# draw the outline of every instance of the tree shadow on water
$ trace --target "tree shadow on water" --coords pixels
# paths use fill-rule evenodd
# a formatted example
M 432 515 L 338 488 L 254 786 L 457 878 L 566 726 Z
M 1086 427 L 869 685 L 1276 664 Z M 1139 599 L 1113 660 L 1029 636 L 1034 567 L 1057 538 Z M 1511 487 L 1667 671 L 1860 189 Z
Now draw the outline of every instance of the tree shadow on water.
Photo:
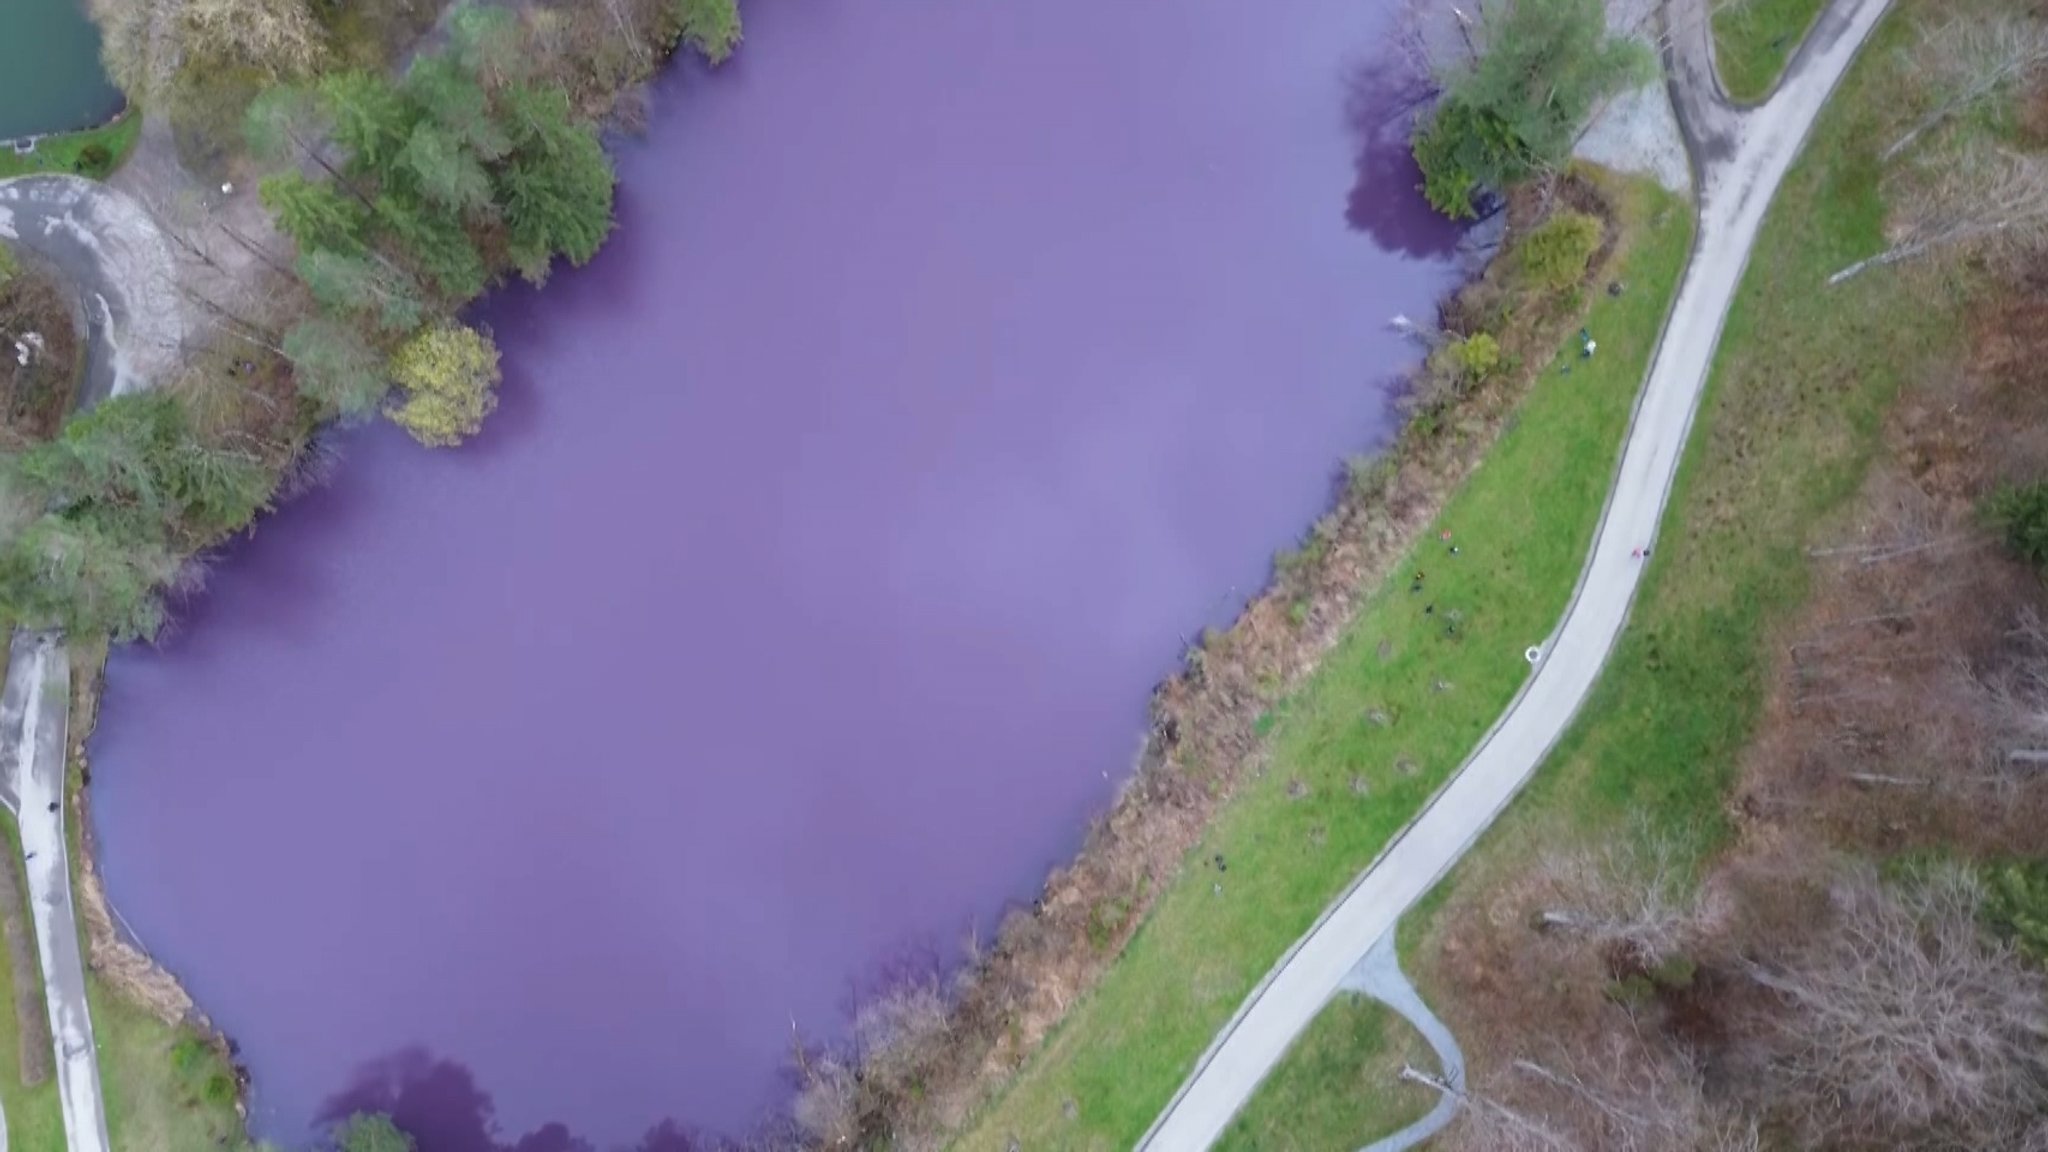
M 714 1152 L 726 1145 L 692 1132 L 671 1121 L 661 1122 L 629 1147 L 601 1146 L 577 1136 L 564 1124 L 552 1121 L 524 1134 L 509 1138 L 498 1133 L 493 1098 L 479 1087 L 468 1067 L 411 1047 L 363 1066 L 350 1086 L 329 1099 L 316 1118 L 323 1127 L 340 1123 L 355 1113 L 383 1113 L 415 1141 L 419 1152 Z
M 1418 191 L 1422 178 L 1411 151 L 1409 136 L 1416 117 L 1437 93 L 1432 81 L 1398 53 L 1388 49 L 1352 65 L 1346 75 L 1345 119 L 1353 140 L 1355 178 L 1346 202 L 1346 222 L 1386 250 L 1419 259 L 1445 259 L 1454 252 L 1464 229 L 1431 210 Z

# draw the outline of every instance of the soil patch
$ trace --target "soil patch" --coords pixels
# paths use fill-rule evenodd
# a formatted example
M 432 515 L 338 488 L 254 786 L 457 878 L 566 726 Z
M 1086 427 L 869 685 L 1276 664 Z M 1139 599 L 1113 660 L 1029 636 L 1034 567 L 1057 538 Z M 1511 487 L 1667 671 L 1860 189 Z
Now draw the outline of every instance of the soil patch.
M 0 252 L 0 447 L 17 448 L 55 437 L 74 401 L 82 368 L 84 316 L 74 293 L 66 292 L 54 273 L 39 256 L 11 246 Z

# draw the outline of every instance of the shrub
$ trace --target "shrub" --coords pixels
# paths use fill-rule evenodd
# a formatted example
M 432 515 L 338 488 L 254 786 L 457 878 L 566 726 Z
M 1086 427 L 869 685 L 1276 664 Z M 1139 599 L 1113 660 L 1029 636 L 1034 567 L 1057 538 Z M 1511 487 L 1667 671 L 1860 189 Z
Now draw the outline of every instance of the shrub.
M 1988 522 L 2002 533 L 2007 547 L 2018 556 L 2038 568 L 2048 567 L 2048 482 L 2038 482 L 2029 485 L 2004 487 L 1994 494 L 1985 503 L 1983 511 Z
M 2022 862 L 1991 869 L 1986 872 L 1987 887 L 1984 916 L 1992 931 L 2036 963 L 2048 963 L 2048 862 Z
M 1578 285 L 1583 279 L 1602 241 L 1604 228 L 1597 218 L 1581 212 L 1564 211 L 1556 214 L 1528 234 L 1515 249 L 1515 271 L 1533 285 L 1551 293 L 1562 293 Z
M 1452 361 L 1458 372 L 1468 381 L 1482 381 L 1490 377 L 1501 367 L 1503 358 L 1501 349 L 1495 337 L 1485 332 L 1479 332 L 1455 341 L 1446 346 Z
M 110 149 L 102 143 L 92 142 L 82 147 L 73 165 L 74 171 L 78 174 L 94 180 L 103 180 L 111 173 L 114 158 Z

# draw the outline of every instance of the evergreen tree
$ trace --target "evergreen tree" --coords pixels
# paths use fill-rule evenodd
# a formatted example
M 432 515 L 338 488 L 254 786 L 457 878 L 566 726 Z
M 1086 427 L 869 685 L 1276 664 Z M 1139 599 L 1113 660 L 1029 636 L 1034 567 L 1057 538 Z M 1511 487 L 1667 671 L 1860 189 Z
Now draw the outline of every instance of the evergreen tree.
M 350 1116 L 335 1132 L 336 1152 L 415 1152 L 415 1143 L 394 1125 L 389 1117 L 379 1114 L 356 1113 Z
M 426 199 L 441 207 L 460 214 L 480 214 L 492 204 L 492 183 L 478 158 L 458 139 L 433 122 L 424 120 L 415 124 L 410 138 L 399 156 L 403 169 Z
M 464 302 L 483 292 L 490 274 L 476 246 L 459 221 L 439 206 L 398 191 L 389 191 L 377 199 L 376 216 L 398 249 L 407 253 L 417 268 L 447 296 Z
M 358 201 L 338 191 L 332 182 L 312 180 L 295 168 L 265 178 L 259 187 L 260 197 L 275 218 L 280 229 L 303 249 L 320 248 L 348 252 L 362 251 L 367 235 L 368 215 Z
M 729 58 L 742 39 L 742 26 L 736 0 L 671 0 L 674 21 L 680 42 L 697 52 L 713 65 L 722 63 Z
M 593 129 L 573 121 L 566 94 L 555 88 L 522 88 L 507 94 L 506 103 L 518 128 L 514 135 L 515 149 L 498 174 L 498 195 L 508 233 L 508 252 L 514 265 L 533 284 L 545 282 L 553 255 L 560 253 L 579 266 L 595 256 L 612 227 L 615 175 Z
M 371 417 L 390 386 L 383 359 L 352 326 L 325 316 L 302 320 L 286 333 L 283 343 L 285 355 L 292 361 L 301 392 L 334 412 L 345 421 L 357 421 Z
M 1475 56 L 1443 76 L 1444 94 L 1432 118 L 1419 129 L 1412 148 L 1425 177 L 1424 191 L 1434 207 L 1453 216 L 1471 216 L 1471 197 L 1480 186 L 1502 189 L 1536 172 L 1563 164 L 1581 127 L 1599 99 L 1649 78 L 1655 60 L 1642 44 L 1608 32 L 1602 0 L 1488 0 L 1482 9 Z
M 13 620 L 37 627 L 57 626 L 79 633 L 104 632 L 116 640 L 146 639 L 160 631 L 164 617 L 158 589 L 175 575 L 179 562 L 160 534 L 138 539 L 132 532 L 115 531 L 97 517 L 67 518 L 52 514 L 43 516 L 0 546 L 0 610 Z
M 327 307 L 373 317 L 377 326 L 387 332 L 404 333 L 418 328 L 424 321 L 424 304 L 417 284 L 401 269 L 378 255 L 360 256 L 318 248 L 304 251 L 295 266 L 298 274 L 316 300 Z
M 450 54 L 420 59 L 405 79 L 404 94 L 428 117 L 486 163 L 499 160 L 511 149 L 511 140 L 495 120 L 487 92 L 475 76 Z
M 419 113 L 386 78 L 373 72 L 351 71 L 330 75 L 321 81 L 319 92 L 322 107 L 331 124 L 332 140 L 347 153 L 356 171 L 374 174 L 386 170 L 397 158 Z

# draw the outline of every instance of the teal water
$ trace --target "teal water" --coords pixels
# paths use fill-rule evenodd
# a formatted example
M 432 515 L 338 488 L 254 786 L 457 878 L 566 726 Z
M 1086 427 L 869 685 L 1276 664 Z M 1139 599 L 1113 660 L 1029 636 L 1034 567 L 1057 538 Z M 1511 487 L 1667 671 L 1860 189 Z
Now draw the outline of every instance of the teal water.
M 123 96 L 105 75 L 101 62 L 99 33 L 76 0 L 0 0 L 0 139 L 90 127 L 107 120 L 123 106 Z

